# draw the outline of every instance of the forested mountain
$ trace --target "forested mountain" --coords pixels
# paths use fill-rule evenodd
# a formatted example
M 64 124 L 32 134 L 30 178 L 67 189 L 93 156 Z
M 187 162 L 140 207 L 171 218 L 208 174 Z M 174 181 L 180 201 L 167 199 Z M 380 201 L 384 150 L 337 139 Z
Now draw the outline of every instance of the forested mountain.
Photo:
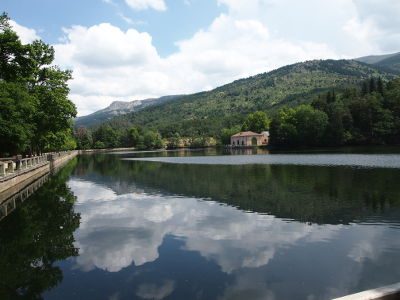
M 400 73 L 400 53 L 397 53 L 396 55 L 389 57 L 377 63 L 377 65 L 382 67 L 387 68 L 392 71 L 397 72 L 399 75 Z
M 397 55 L 398 53 L 391 53 L 393 54 L 375 55 L 371 55 L 363 57 L 356 58 L 355 60 L 369 64 L 375 64 L 379 63 L 379 62 Z
M 97 125 L 111 119 L 116 116 L 124 115 L 130 113 L 139 111 L 145 108 L 150 106 L 157 105 L 180 98 L 181 96 L 166 96 L 158 98 L 154 98 L 142 100 L 135 100 L 128 102 L 119 101 L 115 101 L 109 106 L 101 110 L 95 112 L 89 115 L 76 118 L 74 123 L 76 127 L 82 126 L 87 127 Z
M 394 72 L 400 74 L 400 52 L 396 53 L 384 55 L 375 55 L 358 58 L 355 60 L 369 64 L 375 65 L 382 68 L 389 70 L 390 72 Z
M 318 95 L 334 89 L 339 90 L 349 87 L 359 86 L 363 80 L 373 77 L 387 80 L 395 77 L 395 73 L 374 65 L 370 65 L 353 60 L 315 60 L 286 66 L 270 72 L 239 80 L 208 92 L 205 92 L 184 96 L 174 101 L 148 107 L 140 111 L 114 118 L 110 124 L 114 127 L 134 125 L 159 131 L 163 137 L 170 137 L 177 133 L 182 136 L 218 136 L 223 128 L 229 128 L 241 124 L 247 114 L 258 110 L 265 111 L 270 114 L 284 106 L 296 106 L 300 104 L 309 102 Z

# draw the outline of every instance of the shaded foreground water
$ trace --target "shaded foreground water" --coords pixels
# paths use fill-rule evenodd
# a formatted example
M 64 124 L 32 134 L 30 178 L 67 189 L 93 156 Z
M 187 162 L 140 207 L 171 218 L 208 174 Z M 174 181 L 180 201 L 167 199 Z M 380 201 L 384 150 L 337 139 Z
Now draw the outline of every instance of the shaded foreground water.
M 337 157 L 329 155 L 325 158 L 305 157 L 313 164 L 297 163 L 301 156 L 293 154 L 286 163 L 272 164 L 273 156 L 208 156 L 197 158 L 201 153 L 189 153 L 190 158 L 180 158 L 173 152 L 161 155 L 175 158 L 155 158 L 161 153 L 149 153 L 153 161 L 120 159 L 137 155 L 91 155 L 78 157 L 48 182 L 14 212 L 0 223 L 0 299 L 23 297 L 27 299 L 165 299 L 327 299 L 400 281 L 400 155 L 365 157 Z M 328 162 L 347 159 L 352 163 L 333 164 Z

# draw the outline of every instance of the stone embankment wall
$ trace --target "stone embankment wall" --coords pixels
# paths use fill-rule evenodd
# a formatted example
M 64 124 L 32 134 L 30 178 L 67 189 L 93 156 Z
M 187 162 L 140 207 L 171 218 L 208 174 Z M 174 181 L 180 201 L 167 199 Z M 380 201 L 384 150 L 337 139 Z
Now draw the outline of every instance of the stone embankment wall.
M 77 155 L 79 151 L 64 151 L 66 152 L 50 153 L 28 158 L 23 158 L 19 157 L 12 159 L 0 159 L 0 194 L 7 192 L 9 195 L 10 189 L 15 192 L 22 186 L 26 185 L 47 173 L 51 172 L 52 170 L 61 166 Z

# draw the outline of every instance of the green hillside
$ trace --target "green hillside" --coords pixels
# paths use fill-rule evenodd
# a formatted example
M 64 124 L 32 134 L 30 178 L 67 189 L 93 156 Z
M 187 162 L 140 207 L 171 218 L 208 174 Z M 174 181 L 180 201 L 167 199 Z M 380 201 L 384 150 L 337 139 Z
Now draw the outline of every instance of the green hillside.
M 208 92 L 204 92 L 183 97 L 171 102 L 146 108 L 138 112 L 114 118 L 112 122 L 116 126 L 131 124 L 158 130 L 164 137 L 168 137 L 177 132 L 183 136 L 205 135 L 217 136 L 223 128 L 241 124 L 245 115 L 255 111 L 260 110 L 272 113 L 284 105 L 293 106 L 310 101 L 318 94 L 323 93 L 334 88 L 339 89 L 360 84 L 361 81 L 372 77 L 381 77 L 385 79 L 393 78 L 395 74 L 389 71 L 385 71 L 379 67 L 351 60 L 315 60 L 286 66 L 270 72 L 239 80 Z
M 387 58 L 375 64 L 381 67 L 386 68 L 394 72 L 397 72 L 399 75 L 400 73 L 400 53 L 397 53 L 397 54 Z
M 369 64 L 376 64 L 382 61 L 398 54 L 400 53 L 390 53 L 392 54 L 377 55 L 373 55 L 362 57 L 357 58 L 354 60 L 361 62 L 363 62 Z
M 368 56 L 355 59 L 357 60 L 357 61 L 377 66 L 389 71 L 390 72 L 394 72 L 398 74 L 400 74 L 400 52 L 398 53 L 389 54 L 383 55 L 378 55 Z

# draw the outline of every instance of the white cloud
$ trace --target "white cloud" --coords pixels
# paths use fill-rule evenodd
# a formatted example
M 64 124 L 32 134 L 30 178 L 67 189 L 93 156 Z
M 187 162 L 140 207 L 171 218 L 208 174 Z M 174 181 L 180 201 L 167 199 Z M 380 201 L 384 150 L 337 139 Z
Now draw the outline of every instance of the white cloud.
M 65 30 L 67 43 L 55 45 L 57 64 L 74 69 L 74 79 L 71 83 L 72 98 L 75 102 L 81 115 L 104 107 L 105 102 L 115 100 L 125 101 L 141 98 L 206 90 L 242 77 L 256 74 L 286 64 L 309 59 L 337 57 L 326 45 L 309 42 L 293 43 L 287 40 L 271 37 L 267 27 L 257 20 L 239 20 L 227 15 L 220 15 L 208 29 L 199 31 L 190 39 L 178 42 L 178 51 L 168 57 L 161 58 L 152 43 L 151 35 L 133 29 L 123 32 L 118 28 L 109 24 L 102 24 L 90 27 L 76 26 Z
M 168 8 L 167 7 L 165 3 L 164 0 L 125 0 L 126 4 L 135 10 L 141 10 L 152 9 L 160 11 L 164 11 Z
M 318 0 L 300 1 L 290 0 L 216 0 L 219 4 L 228 7 L 228 13 L 219 15 L 207 28 L 198 31 L 190 38 L 176 42 L 177 51 L 166 57 L 161 57 L 153 44 L 150 34 L 133 29 L 124 31 L 110 24 L 101 24 L 89 27 L 75 26 L 65 30 L 65 36 L 56 47 L 57 64 L 74 70 L 74 79 L 70 84 L 72 93 L 71 97 L 77 105 L 80 116 L 102 108 L 114 100 L 125 101 L 172 94 L 189 93 L 210 89 L 237 79 L 273 69 L 288 64 L 311 59 L 338 58 L 347 58 L 398 51 L 400 47 L 400 36 L 399 2 L 391 0 L 378 1 L 374 0 L 361 1 L 351 0 L 322 1 Z M 148 1 L 130 0 L 130 5 L 137 9 L 153 8 L 161 10 L 166 8 L 164 1 Z
M 35 40 L 40 39 L 39 35 L 37 34 L 36 30 L 29 28 L 23 26 L 19 24 L 13 20 L 10 20 L 10 24 L 15 32 L 18 34 L 23 44 L 27 44 L 32 42 Z
M 161 286 L 154 284 L 141 284 L 138 288 L 136 295 L 143 299 L 149 299 L 160 300 L 165 298 L 171 294 L 174 291 L 175 285 L 174 281 L 170 280 L 166 280 Z
M 367 47 L 366 51 L 385 52 L 396 52 L 400 50 L 400 18 L 398 17 L 400 14 L 400 2 L 396 0 L 353 0 L 357 14 L 346 23 L 343 29 L 359 42 L 361 48 Z

